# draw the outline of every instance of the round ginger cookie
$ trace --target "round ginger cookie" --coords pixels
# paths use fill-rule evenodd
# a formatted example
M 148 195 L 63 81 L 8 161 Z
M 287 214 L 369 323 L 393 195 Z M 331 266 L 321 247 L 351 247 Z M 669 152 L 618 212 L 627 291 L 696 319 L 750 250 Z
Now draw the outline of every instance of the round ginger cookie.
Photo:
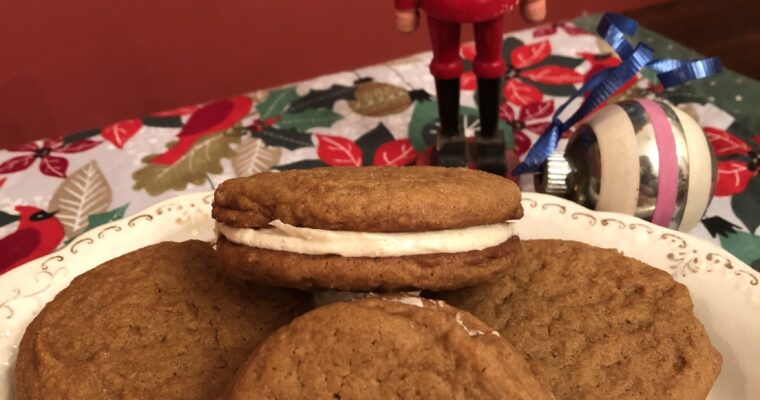
M 257 399 L 552 399 L 551 395 L 535 378 L 526 363 L 509 344 L 489 327 L 469 314 L 439 302 L 413 297 L 394 296 L 390 297 L 370 297 L 324 306 L 295 319 L 292 323 L 278 330 L 259 346 L 238 373 L 225 398 L 232 400 Z
M 674 281 L 669 274 L 609 249 L 602 249 L 576 242 L 556 240 L 522 240 L 524 251 L 521 259 L 510 259 L 505 275 L 482 286 L 431 295 L 470 312 L 496 329 L 520 351 L 542 381 L 548 383 L 556 399 L 705 399 L 721 368 L 722 357 L 711 344 L 703 326 L 693 314 L 693 307 L 687 287 Z
M 480 171 L 461 168 L 418 167 L 328 167 L 278 172 L 266 172 L 225 181 L 215 191 L 212 214 L 215 220 L 230 226 L 241 228 L 265 228 L 275 219 L 294 226 L 331 230 L 372 232 L 413 232 L 460 228 L 497 223 L 522 218 L 521 196 L 517 185 L 508 179 Z
M 166 242 L 140 249 L 107 262 L 76 278 L 47 305 L 28 327 L 21 342 L 15 369 L 15 399 L 20 400 L 53 399 L 104 399 L 127 398 L 160 399 L 209 399 L 218 396 L 253 349 L 270 333 L 312 307 L 313 301 L 310 295 L 285 289 L 255 286 L 228 276 L 213 265 L 218 263 L 209 243 L 188 240 L 182 243 Z

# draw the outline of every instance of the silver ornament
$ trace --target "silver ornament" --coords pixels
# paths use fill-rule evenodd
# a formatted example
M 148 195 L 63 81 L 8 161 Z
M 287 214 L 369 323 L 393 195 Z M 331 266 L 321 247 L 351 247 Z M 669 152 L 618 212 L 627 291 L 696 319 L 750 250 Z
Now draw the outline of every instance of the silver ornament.
M 596 113 L 571 136 L 564 151 L 555 151 L 544 164 L 542 172 L 535 176 L 535 186 L 537 191 L 568 198 L 591 209 L 625 213 L 668 227 L 685 231 L 691 230 L 699 222 L 712 197 L 717 175 L 716 161 L 710 145 L 704 133 L 696 122 L 684 112 L 666 103 L 647 100 L 633 100 L 608 106 Z

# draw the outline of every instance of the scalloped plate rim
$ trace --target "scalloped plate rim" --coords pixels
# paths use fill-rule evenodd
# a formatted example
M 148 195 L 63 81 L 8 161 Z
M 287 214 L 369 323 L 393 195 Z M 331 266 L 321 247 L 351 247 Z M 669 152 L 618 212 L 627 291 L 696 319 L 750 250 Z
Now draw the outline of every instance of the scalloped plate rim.
M 718 255 L 728 261 L 730 268 L 719 268 L 724 271 L 721 280 L 715 280 L 711 284 L 718 287 L 728 279 L 733 279 L 732 286 L 741 286 L 739 291 L 746 294 L 747 306 L 756 307 L 760 311 L 758 273 L 729 253 L 716 245 L 690 235 L 661 227 L 631 216 L 614 213 L 594 211 L 564 199 L 539 193 L 523 193 L 523 204 L 527 214 L 522 223 L 530 222 L 531 210 L 546 213 L 556 210 L 557 214 L 573 221 L 566 225 L 582 224 L 582 220 L 573 215 L 583 215 L 594 220 L 593 225 L 589 220 L 587 228 L 601 229 L 595 226 L 598 220 L 602 229 L 619 225 L 617 233 L 624 232 L 629 235 L 636 235 L 631 232 L 639 227 L 650 235 L 678 238 L 692 247 Z M 14 300 L 12 292 L 24 287 L 13 283 L 21 277 L 39 275 L 45 263 L 66 256 L 77 258 L 86 257 L 86 252 L 79 253 L 73 250 L 80 243 L 93 244 L 103 238 L 103 233 L 109 230 L 123 231 L 125 226 L 133 227 L 132 221 L 142 216 L 149 215 L 149 221 L 158 220 L 160 216 L 168 217 L 183 209 L 182 205 L 192 205 L 183 212 L 195 206 L 195 202 L 201 202 L 200 207 L 195 208 L 196 213 L 187 219 L 198 218 L 194 223 L 206 224 L 205 228 L 193 228 L 201 230 L 207 228 L 211 220 L 209 211 L 213 192 L 200 192 L 178 196 L 164 200 L 128 217 L 103 225 L 85 233 L 61 249 L 46 256 L 29 262 L 5 274 L 0 276 L 0 293 L 10 293 L 11 297 L 3 296 L 0 300 L 0 312 L 10 302 Z M 7 380 L 14 356 L 6 356 L 15 346 L 11 344 L 10 350 L 6 347 L 9 343 L 3 343 L 11 331 L 20 335 L 21 326 L 16 331 L 4 325 L 15 316 L 12 311 L 0 327 L 0 394 L 10 394 L 11 388 Z M 544 228 L 542 234 L 536 235 L 519 232 L 525 239 L 554 238 L 580 241 L 590 243 L 587 237 L 582 236 L 569 238 L 552 234 L 559 231 Z M 694 284 L 685 271 L 682 277 L 657 265 L 673 275 L 688 287 Z M 150 243 L 173 239 L 177 237 L 161 237 L 163 229 L 152 232 L 158 237 Z M 699 265 L 692 275 L 705 275 L 713 271 L 712 269 L 702 272 Z M 30 319 L 40 310 L 42 301 L 37 300 L 40 304 L 38 309 L 26 315 Z M 52 284 L 53 275 L 50 285 L 46 289 L 35 294 L 31 298 L 41 294 L 52 295 L 46 292 Z M 755 370 L 760 369 L 760 358 L 757 362 L 748 366 Z M 85 266 L 80 273 L 84 272 L 99 264 Z M 756 386 L 749 389 L 755 394 L 759 394 Z M 182 235 L 186 236 L 188 228 L 181 228 Z M 176 217 L 175 222 L 180 225 L 180 217 Z M 96 245 L 88 249 L 97 249 Z M 636 254 L 628 255 L 638 258 Z M 0 321 L 4 317 L 0 313 Z M 733 271 L 733 275 L 726 272 Z M 65 278 L 70 280 L 74 276 Z

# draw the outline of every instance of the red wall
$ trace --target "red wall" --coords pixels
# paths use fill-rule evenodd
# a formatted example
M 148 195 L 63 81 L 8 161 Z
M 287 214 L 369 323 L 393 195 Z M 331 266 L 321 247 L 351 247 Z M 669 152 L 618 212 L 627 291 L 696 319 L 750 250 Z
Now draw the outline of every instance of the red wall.
M 410 37 L 397 34 L 394 29 L 392 0 L 222 0 L 152 0 L 111 1 L 95 0 L 29 0 L 25 1 L 5 1 L 0 9 L 0 147 L 40 137 L 58 135 L 181 105 L 268 87 L 340 70 L 379 62 L 424 50 L 429 44 L 424 28 Z M 594 0 L 577 1 L 549 0 L 549 19 L 569 18 L 585 11 L 628 9 L 665 0 L 630 0 L 622 1 Z M 508 30 L 524 26 L 515 13 L 508 18 Z

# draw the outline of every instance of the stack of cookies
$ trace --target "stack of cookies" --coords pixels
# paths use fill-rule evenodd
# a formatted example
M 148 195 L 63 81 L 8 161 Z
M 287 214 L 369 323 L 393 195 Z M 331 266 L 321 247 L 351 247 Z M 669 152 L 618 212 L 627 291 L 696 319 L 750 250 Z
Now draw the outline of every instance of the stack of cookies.
M 197 241 L 159 244 L 119 257 L 79 277 L 41 312 L 24 335 L 16 367 L 16 399 L 80 398 L 251 399 L 384 399 L 388 398 L 527 399 L 704 399 L 720 371 L 721 359 L 693 314 L 689 292 L 665 273 L 615 252 L 566 241 L 522 241 L 517 238 L 515 221 L 522 217 L 519 188 L 507 179 L 478 171 L 427 167 L 402 168 L 327 168 L 262 174 L 226 181 L 215 192 L 213 211 L 217 234 L 215 246 Z M 316 307 L 313 293 L 342 292 L 352 299 Z

